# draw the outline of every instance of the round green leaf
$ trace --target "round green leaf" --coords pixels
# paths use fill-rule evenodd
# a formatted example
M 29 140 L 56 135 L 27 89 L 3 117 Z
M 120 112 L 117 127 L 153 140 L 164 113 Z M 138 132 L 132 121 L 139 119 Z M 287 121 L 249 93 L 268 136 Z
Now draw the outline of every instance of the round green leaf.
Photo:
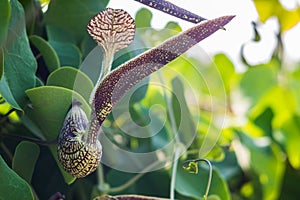
M 29 37 L 30 42 L 38 49 L 43 57 L 44 61 L 50 73 L 51 72 L 59 68 L 60 66 L 59 58 L 58 57 L 54 49 L 47 41 L 40 37 L 35 35 L 33 35 Z
M 27 182 L 25 181 L 12 170 L 10 169 L 0 155 L 0 171 L 1 169 L 0 178 L 0 193 L 1 199 L 24 199 L 29 200 L 34 199 L 33 194 Z
M 33 143 L 26 141 L 22 141 L 16 148 L 12 165 L 12 169 L 21 177 L 29 183 L 31 182 L 31 179 L 34 171 L 35 165 L 39 155 L 40 151 L 39 146 L 34 143 Z
M 49 42 L 50 44 L 55 50 L 59 58 L 60 64 L 63 66 L 68 66 L 79 67 L 81 63 L 81 58 L 82 56 L 80 51 L 77 46 L 71 43 L 62 42 L 58 42 L 51 40 Z
M 75 68 L 71 67 L 62 67 L 51 73 L 47 80 L 47 85 L 50 86 L 58 86 L 73 90 L 77 92 L 84 97 L 86 101 L 89 101 L 90 94 L 94 87 L 93 83 L 88 76 L 79 70 Z

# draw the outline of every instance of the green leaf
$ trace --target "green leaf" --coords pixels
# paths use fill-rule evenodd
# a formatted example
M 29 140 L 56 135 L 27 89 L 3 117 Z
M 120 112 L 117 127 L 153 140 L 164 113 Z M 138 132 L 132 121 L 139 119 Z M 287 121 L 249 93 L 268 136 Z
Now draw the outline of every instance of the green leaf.
M 299 146 L 300 142 L 300 133 L 299 135 L 300 128 L 299 124 L 300 120 L 299 117 L 292 117 L 290 120 L 285 122 L 282 127 L 281 134 L 281 138 L 283 138 L 283 141 L 281 141 L 287 154 L 288 158 L 289 161 L 292 167 L 296 169 L 300 169 L 300 150 Z
M 38 19 L 37 15 L 38 16 L 40 14 L 39 11 L 41 12 L 42 11 L 37 8 L 39 8 L 36 3 L 35 0 L 23 0 L 19 2 L 22 4 L 22 5 L 25 11 L 26 27 L 26 28 L 28 35 L 32 35 L 34 31 L 36 19 Z
M 1 81 L 4 71 L 4 53 L 3 49 L 0 49 L 0 79 Z
M 55 41 L 76 43 L 79 44 L 80 42 L 87 33 L 85 29 L 90 19 L 100 11 L 105 8 L 109 1 L 107 0 L 99 0 L 91 1 L 83 0 L 85 1 L 79 0 L 68 1 L 62 0 L 50 1 L 49 7 L 45 15 L 45 23 L 47 24 L 47 28 L 49 39 Z M 54 32 L 50 29 L 55 29 L 55 32 Z M 60 36 L 67 36 L 63 38 Z
M 0 157 L 0 167 L 1 171 L 0 176 L 0 189 L 1 199 L 25 199 L 27 200 L 34 199 L 33 194 L 27 182 L 25 181 L 13 171 L 9 168 L 1 156 Z
M 72 67 L 62 67 L 50 74 L 47 80 L 47 85 L 50 86 L 58 86 L 73 90 L 77 92 L 84 97 L 87 102 L 89 101 L 90 94 L 94 87 L 93 83 L 88 76 L 79 70 Z
M 259 66 L 251 68 L 245 73 L 243 75 L 240 82 L 240 89 L 243 94 L 250 102 L 249 102 L 251 107 L 252 107 L 258 103 L 266 93 L 270 90 L 275 86 L 276 86 L 277 82 L 276 74 L 275 73 L 270 67 L 261 65 L 263 66 Z
M 5 43 L 6 37 L 7 37 L 9 21 L 10 17 L 11 11 L 10 1 L 8 0 L 1 0 L 0 3 L 0 28 L 1 26 L 0 33 L 0 50 L 1 50 Z
M 185 94 L 184 93 L 185 89 L 181 80 L 177 77 L 172 80 L 172 99 L 171 99 L 173 111 L 180 141 L 185 145 L 189 146 L 197 134 L 196 127 L 194 120 L 191 114 L 185 98 Z
M 216 65 L 219 72 L 220 73 L 223 80 L 223 83 L 225 87 L 225 89 L 227 93 L 230 92 L 231 85 L 233 74 L 234 76 L 235 71 L 233 63 L 230 60 L 225 54 L 218 54 L 214 56 L 213 60 L 215 65 Z
M 0 81 L 0 92 L 3 98 L 5 98 L 6 101 L 14 108 L 18 110 L 22 111 L 22 109 L 16 101 L 13 95 L 11 90 L 10 89 L 5 77 L 4 75 Z
M 35 73 L 37 65 L 34 57 L 31 51 L 27 37 L 26 33 L 24 11 L 20 3 L 16 0 L 10 0 L 11 8 L 11 19 L 10 19 L 8 36 L 4 50 L 4 75 L 0 82 L 0 92 L 7 102 L 17 109 L 22 110 L 21 108 L 24 107 L 27 102 L 25 91 L 26 90 L 35 86 Z
M 41 139 L 42 140 L 46 140 L 46 139 L 43 133 L 39 127 L 34 123 L 32 119 L 29 118 L 26 114 L 28 109 L 31 109 L 29 108 L 28 108 L 24 110 L 25 114 L 22 116 L 21 121 L 24 126 L 35 136 Z
M 282 153 L 277 145 L 273 143 L 269 140 L 260 140 L 260 138 L 254 139 L 250 137 L 245 133 L 238 131 L 236 131 L 243 146 L 247 148 L 250 154 L 250 166 L 253 171 L 258 175 L 259 181 L 262 186 L 263 195 L 263 199 L 277 199 L 279 194 L 285 166 L 282 160 Z
M 71 43 L 62 42 L 58 42 L 51 40 L 49 40 L 50 45 L 54 48 L 59 58 L 60 64 L 62 66 L 72 66 L 77 68 L 80 66 L 82 57 L 81 53 L 77 46 Z
M 209 170 L 207 167 L 203 167 L 200 165 L 198 174 L 192 174 L 185 171 L 179 164 L 177 173 L 176 178 L 176 182 L 175 187 L 176 191 L 182 195 L 189 197 L 192 197 L 196 199 L 200 199 L 204 196 L 207 185 L 208 179 Z M 226 182 L 221 176 L 218 170 L 213 168 L 212 180 L 210 189 L 209 191 L 209 195 L 213 195 L 211 194 L 217 195 L 223 200 L 229 200 L 230 198 L 229 190 L 227 186 Z
M 136 28 L 147 28 L 151 27 L 152 14 L 148 9 L 144 8 L 140 9 L 136 14 L 135 19 Z
M 280 2 L 279 0 L 267 0 L 269 1 L 263 0 L 254 0 L 254 3 L 258 12 L 260 19 L 262 22 L 266 22 L 267 20 L 273 16 L 275 16 L 278 18 L 281 30 L 283 32 L 290 29 L 299 23 L 300 19 L 300 15 L 299 14 L 300 10 L 300 6 L 292 10 L 289 10 L 285 8 L 284 7 Z
M 287 165 L 285 172 L 284 179 L 282 182 L 282 186 L 281 193 L 280 197 L 277 199 L 294 199 L 295 197 L 300 195 L 299 185 L 298 185 L 300 181 L 300 175 L 298 172 L 300 171 L 293 169 L 287 162 L 286 166 Z
M 49 72 L 52 72 L 60 67 L 60 64 L 59 59 L 54 49 L 47 41 L 40 37 L 35 35 L 33 35 L 29 37 L 30 42 L 39 50 L 41 55 L 42 55 Z
M 16 148 L 14 156 L 12 165 L 12 169 L 21 177 L 29 183 L 31 182 L 31 179 L 34 171 L 35 165 L 39 155 L 40 151 L 39 146 L 34 143 L 23 141 Z
M 90 110 L 89 106 L 83 97 L 76 92 L 66 88 L 54 86 L 43 86 L 35 88 L 26 91 L 27 94 L 32 104 L 33 109 L 30 111 L 28 111 L 29 116 L 38 124 L 40 128 L 43 132 L 46 139 L 49 140 L 55 140 L 59 133 L 63 123 L 64 119 L 69 108 L 73 100 L 76 99 L 82 103 L 82 108 L 87 114 L 87 116 L 90 116 Z

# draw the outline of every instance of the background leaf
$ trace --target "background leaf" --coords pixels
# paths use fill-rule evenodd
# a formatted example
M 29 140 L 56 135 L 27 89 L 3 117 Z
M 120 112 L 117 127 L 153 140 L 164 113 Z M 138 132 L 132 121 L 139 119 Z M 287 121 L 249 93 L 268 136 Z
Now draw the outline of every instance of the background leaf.
M 12 169 L 21 177 L 29 183 L 31 182 L 31 180 L 35 167 L 36 162 L 38 158 L 40 151 L 39 146 L 36 144 L 30 142 L 24 141 L 17 146 L 15 153 L 12 165 Z
M 2 0 L 0 3 L 0 28 L 1 26 L 0 33 L 0 50 L 2 49 L 5 43 L 6 37 L 7 37 L 9 21 L 10 17 L 11 11 L 10 1 L 8 0 Z
M 51 72 L 59 68 L 60 66 L 59 58 L 58 57 L 55 51 L 51 45 L 45 40 L 43 38 L 36 35 L 33 35 L 29 37 L 30 42 L 39 50 L 41 55 L 42 55 L 49 72 Z
M 205 193 L 206 188 L 208 180 L 208 175 L 209 171 L 207 167 L 201 167 L 201 165 L 200 165 L 198 174 L 191 174 L 185 171 L 181 166 L 179 163 L 176 178 L 176 183 L 175 188 L 177 192 L 183 195 L 188 197 L 192 197 L 195 199 L 202 199 L 202 198 Z M 217 169 L 213 169 L 213 172 L 211 186 L 209 191 L 209 195 L 210 195 L 214 194 L 219 196 L 222 200 L 229 200 L 230 196 L 228 188 L 226 183 L 222 177 Z
M 47 25 L 48 32 L 54 28 L 57 32 L 49 34 L 49 39 L 51 40 L 63 42 L 72 42 L 78 45 L 80 42 L 87 33 L 85 29 L 90 19 L 99 12 L 105 8 L 109 1 L 107 0 L 97 0 L 93 1 L 83 0 L 85 1 L 78 0 L 70 1 L 59 0 L 55 1 L 50 2 L 48 10 L 45 15 L 45 22 Z M 61 36 L 65 36 L 62 40 Z
M 15 172 L 10 169 L 0 155 L 0 167 L 1 171 L 0 176 L 0 189 L 1 199 L 26 199 L 30 200 L 30 199 L 34 200 L 33 194 L 28 183 L 18 176 Z
M 266 22 L 270 17 L 275 16 L 278 18 L 281 29 L 282 33 L 283 32 L 290 29 L 296 25 L 300 20 L 300 6 L 298 5 L 296 9 L 290 10 L 286 9 L 280 2 L 279 0 L 267 0 L 269 1 L 263 0 L 254 0 L 254 3 L 258 12 L 260 19 L 262 22 Z
M 53 40 L 49 40 L 50 45 L 53 47 L 58 55 L 61 67 L 62 66 L 72 66 L 77 68 L 80 66 L 82 57 L 81 53 L 79 49 L 75 44 L 66 42 L 58 42 Z
M 9 30 L 4 51 L 4 76 L 0 82 L 0 91 L 2 95 L 6 100 L 9 103 L 15 108 L 19 110 L 26 105 L 27 99 L 24 91 L 35 86 L 35 72 L 37 67 L 35 59 L 30 49 L 28 39 L 26 35 L 25 22 L 24 11 L 20 3 L 16 0 L 10 0 L 11 8 L 11 16 L 9 24 Z
M 50 86 L 58 86 L 73 90 L 77 92 L 84 97 L 87 102 L 89 101 L 91 91 L 93 90 L 94 86 L 93 82 L 91 81 L 89 77 L 79 70 L 72 67 L 69 67 L 65 66 L 67 67 L 62 67 L 50 74 L 50 75 L 47 80 L 47 85 Z

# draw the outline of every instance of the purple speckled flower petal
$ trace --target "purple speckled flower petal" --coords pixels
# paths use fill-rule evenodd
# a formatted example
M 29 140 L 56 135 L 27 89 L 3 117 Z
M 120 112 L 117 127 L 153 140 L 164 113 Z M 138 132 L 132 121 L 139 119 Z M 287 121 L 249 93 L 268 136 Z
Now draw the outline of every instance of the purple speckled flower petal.
M 175 36 L 169 39 L 157 47 L 153 48 L 125 63 L 107 75 L 101 82 L 95 93 L 95 96 L 93 100 L 93 113 L 95 114 L 92 118 L 92 126 L 101 126 L 102 123 L 111 111 L 113 107 L 127 91 L 143 79 L 184 53 L 189 49 L 221 28 L 231 21 L 235 16 L 225 16 L 215 19 L 206 21 Z M 94 120 L 96 118 L 99 120 Z
M 171 2 L 163 0 L 134 0 L 136 1 L 153 8 L 159 10 L 168 14 L 184 20 L 187 21 L 194 23 L 198 23 L 206 19 L 189 11 L 179 7 L 174 4 L 171 3 Z

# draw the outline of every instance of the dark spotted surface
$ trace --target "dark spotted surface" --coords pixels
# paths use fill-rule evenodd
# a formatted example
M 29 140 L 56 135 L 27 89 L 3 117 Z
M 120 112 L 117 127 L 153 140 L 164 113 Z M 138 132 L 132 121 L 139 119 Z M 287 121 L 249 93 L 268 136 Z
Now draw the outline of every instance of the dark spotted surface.
M 215 19 L 206 21 L 174 37 L 168 40 L 159 46 L 146 52 L 143 54 L 125 63 L 113 71 L 103 79 L 96 90 L 94 99 L 93 100 L 93 111 L 96 115 L 98 121 L 92 121 L 92 124 L 96 124 L 101 125 L 114 106 L 127 91 L 144 78 L 148 76 L 179 56 L 196 44 L 227 24 L 235 16 L 226 16 Z
M 80 103 L 73 103 L 73 104 L 66 117 L 58 140 L 58 158 L 62 165 L 65 170 L 72 175 L 78 178 L 86 176 L 92 172 L 95 171 L 100 161 L 102 152 L 102 148 L 100 143 L 97 139 L 94 143 L 87 142 L 87 129 L 88 120 L 85 113 L 80 107 Z M 89 134 L 98 136 L 98 132 L 93 132 L 89 131 Z
M 175 5 L 168 1 L 162 0 L 134 0 L 136 1 L 153 8 L 164 12 L 181 19 L 194 23 L 198 23 L 206 19 L 193 13 L 189 11 L 179 7 Z

